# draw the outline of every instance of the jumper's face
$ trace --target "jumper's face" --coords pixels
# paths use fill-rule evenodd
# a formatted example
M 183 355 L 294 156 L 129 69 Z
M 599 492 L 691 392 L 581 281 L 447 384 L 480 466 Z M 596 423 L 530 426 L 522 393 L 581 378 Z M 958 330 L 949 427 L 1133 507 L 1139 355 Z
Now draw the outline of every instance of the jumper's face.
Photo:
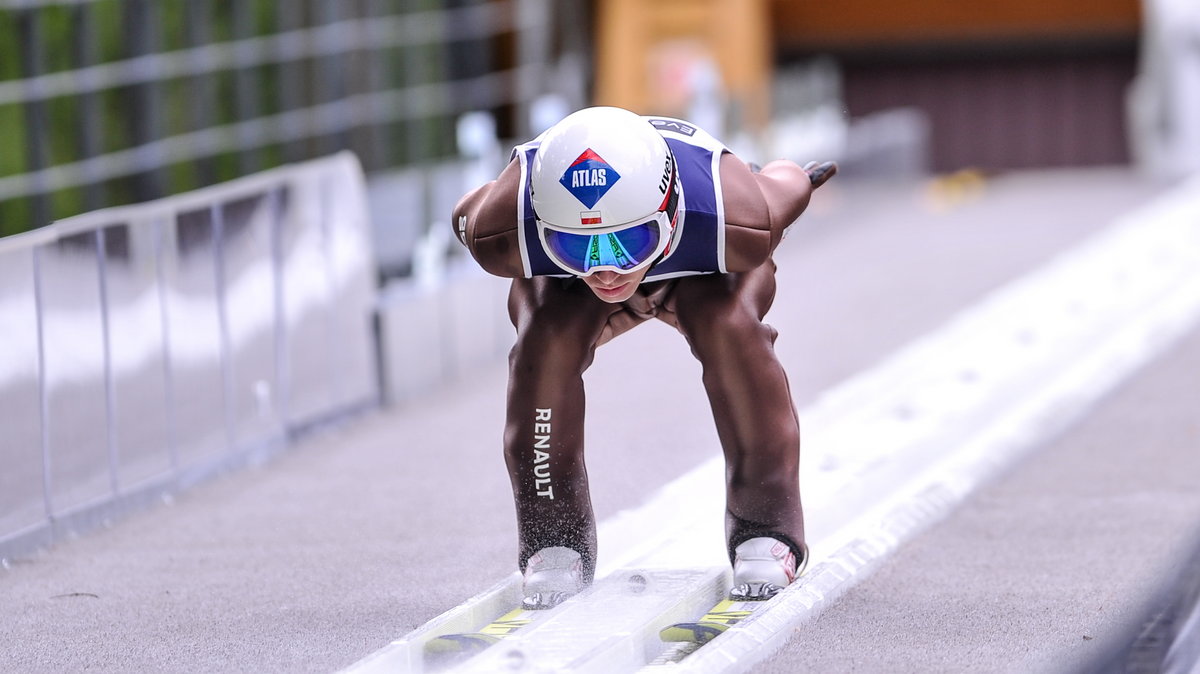
M 629 273 L 622 273 L 608 270 L 596 272 L 581 278 L 599 299 L 609 303 L 618 303 L 629 299 L 636 291 L 638 286 L 650 268 L 648 266 Z
M 557 267 L 583 279 L 595 295 L 605 302 L 618 303 L 630 298 L 653 265 L 667 256 L 675 234 L 681 195 L 675 160 L 662 138 L 651 128 L 653 150 L 661 150 L 660 162 L 647 160 L 639 154 L 623 164 L 622 175 L 590 146 L 577 156 L 563 172 L 556 167 L 545 175 L 541 173 L 551 160 L 540 161 L 550 144 L 545 141 L 539 150 L 529 191 L 542 250 Z M 648 174 L 643 164 L 661 168 Z M 614 146 L 611 151 L 623 156 L 622 147 Z M 578 148 L 573 148 L 563 156 L 574 156 Z M 628 188 L 627 193 L 620 193 L 622 185 Z

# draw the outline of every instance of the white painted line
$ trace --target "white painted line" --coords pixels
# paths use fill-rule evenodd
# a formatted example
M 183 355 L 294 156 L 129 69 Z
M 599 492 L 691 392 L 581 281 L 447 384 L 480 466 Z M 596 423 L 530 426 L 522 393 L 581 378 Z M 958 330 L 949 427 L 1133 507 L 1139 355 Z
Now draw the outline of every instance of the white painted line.
M 769 605 L 674 667 L 684 671 L 745 671 L 783 645 L 794 627 L 816 616 L 907 540 L 946 515 L 979 484 L 1041 440 L 1085 413 L 1094 401 L 1191 328 L 1200 314 L 1200 185 L 1199 177 L 1156 202 L 1126 217 L 1089 242 L 997 292 L 875 368 L 835 388 L 801 415 L 806 438 L 803 486 L 813 560 L 809 573 Z M 720 502 L 710 510 L 677 508 L 679 502 L 704 504 L 723 489 L 723 464 L 718 456 L 667 487 L 646 505 L 602 523 L 599 534 L 608 557 L 596 590 L 578 598 L 577 605 L 474 659 L 468 672 L 499 668 L 511 671 L 632 671 L 649 661 L 658 648 L 656 630 L 684 609 L 698 615 L 709 601 L 703 587 L 724 572 Z M 696 573 L 694 585 L 652 611 L 609 596 L 622 582 L 621 566 L 636 567 L 649 576 Z M 418 671 L 421 644 L 470 611 L 464 606 L 434 620 L 361 664 L 391 671 Z M 471 602 L 488 605 L 510 589 L 516 578 Z M 617 635 L 600 646 L 593 642 L 598 611 L 604 613 L 603 633 Z M 672 539 L 664 540 L 660 522 L 670 520 Z

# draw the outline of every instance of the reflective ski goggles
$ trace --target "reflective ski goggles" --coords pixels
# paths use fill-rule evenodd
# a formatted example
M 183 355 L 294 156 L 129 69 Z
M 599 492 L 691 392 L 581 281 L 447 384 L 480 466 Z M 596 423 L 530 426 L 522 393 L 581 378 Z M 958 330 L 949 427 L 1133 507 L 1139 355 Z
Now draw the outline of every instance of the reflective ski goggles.
M 631 273 L 653 264 L 670 249 L 679 202 L 679 188 L 676 168 L 672 157 L 672 171 L 666 194 L 659 210 L 650 215 L 617 225 L 593 228 L 566 228 L 536 219 L 538 233 L 544 250 L 559 267 L 577 276 L 588 276 L 599 271 L 609 270 L 621 273 Z
M 671 238 L 672 218 L 666 211 L 658 211 L 646 219 L 633 223 L 593 229 L 564 229 L 540 220 L 537 221 L 539 235 L 545 251 L 558 266 L 575 275 L 587 276 L 599 271 L 608 270 L 624 273 L 634 272 L 655 262 L 664 251 Z

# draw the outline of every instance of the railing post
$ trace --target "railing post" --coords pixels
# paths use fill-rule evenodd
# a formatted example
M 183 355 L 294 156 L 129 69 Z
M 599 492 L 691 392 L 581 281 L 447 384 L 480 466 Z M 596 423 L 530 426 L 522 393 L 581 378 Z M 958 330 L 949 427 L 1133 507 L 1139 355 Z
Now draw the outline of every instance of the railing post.
M 52 525 L 55 516 L 52 492 L 52 459 L 50 451 L 49 423 L 49 395 L 46 366 L 45 323 L 45 309 L 41 269 L 41 246 L 32 249 L 32 262 L 34 300 L 37 325 L 38 386 L 39 400 L 40 443 L 42 458 L 42 479 L 44 510 L 47 523 Z
M 99 296 L 103 358 L 103 374 L 105 397 L 105 416 L 106 444 L 108 455 L 110 488 L 114 498 L 122 493 L 119 477 L 120 467 L 120 451 L 116 424 L 117 420 L 116 407 L 117 403 L 116 386 L 112 363 L 113 357 L 111 312 L 112 306 L 109 300 L 106 228 L 100 227 L 95 230 L 95 238 L 98 292 Z
M 227 448 L 227 452 L 231 454 L 236 451 L 236 395 L 234 360 L 229 321 L 227 271 L 225 255 L 224 203 L 216 202 L 210 206 L 213 247 L 212 246 L 219 338 L 219 356 L 222 378 L 223 415 Z

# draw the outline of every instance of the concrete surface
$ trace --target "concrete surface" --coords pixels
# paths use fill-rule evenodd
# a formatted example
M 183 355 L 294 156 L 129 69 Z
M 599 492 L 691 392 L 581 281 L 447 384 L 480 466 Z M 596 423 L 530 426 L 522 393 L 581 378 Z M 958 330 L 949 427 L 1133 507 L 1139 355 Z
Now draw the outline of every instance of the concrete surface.
M 513 512 L 500 450 L 506 372 L 499 361 L 405 406 L 375 412 L 312 435 L 295 450 L 263 466 L 216 479 L 163 506 L 12 565 L 0 575 L 0 671 L 330 671 L 349 664 L 507 576 L 515 567 Z M 769 320 L 782 333 L 777 346 L 798 405 L 932 328 L 988 291 L 1041 263 L 1162 189 L 1120 169 L 1004 174 L 967 190 L 927 185 L 826 185 L 778 254 L 780 290 Z M 598 518 L 642 502 L 661 486 L 719 451 L 696 367 L 681 337 L 661 324 L 649 324 L 601 349 L 589 375 L 589 469 Z M 1014 587 L 992 584 L 992 555 L 980 555 L 979 521 L 954 538 L 953 557 L 945 544 L 930 553 L 962 576 L 962 594 L 941 597 L 892 587 L 888 593 L 932 639 L 922 642 L 919 629 L 903 631 L 912 650 L 973 648 L 971 615 L 953 608 L 973 593 L 1013 596 Z M 812 657 L 836 670 L 848 662 L 819 658 L 814 643 L 832 653 L 875 620 L 888 627 L 895 617 L 868 606 L 837 624 L 835 612 L 819 623 L 838 626 L 775 660 L 777 671 L 794 671 Z M 1072 571 L 1074 547 L 1055 554 L 1066 563 L 1055 575 L 1033 575 L 1028 586 L 1095 585 L 1089 575 Z M 1157 562 L 1115 548 L 1129 578 L 1150 578 Z M 1043 479 L 1027 502 L 1056 505 L 1058 481 Z M 922 574 L 905 551 L 873 580 L 895 573 Z M 1109 515 L 1108 542 L 1121 540 L 1121 527 L 1142 528 L 1137 519 Z M 1125 444 L 1118 435 L 1095 435 L 1108 453 L 1121 454 Z M 1177 416 L 1194 407 L 1195 396 L 1178 395 L 1168 401 Z M 1081 502 L 1107 514 L 1102 494 L 1082 491 Z M 872 657 L 887 645 L 864 638 L 857 657 Z M 1015 528 L 1021 521 L 1012 511 L 996 506 L 989 512 Z M 1154 491 L 1128 497 L 1148 509 L 1156 508 Z M 1021 649 L 1023 634 L 1004 622 L 1010 646 Z M 931 665 L 960 670 L 956 655 Z M 1172 370 L 1148 370 L 1152 384 Z

